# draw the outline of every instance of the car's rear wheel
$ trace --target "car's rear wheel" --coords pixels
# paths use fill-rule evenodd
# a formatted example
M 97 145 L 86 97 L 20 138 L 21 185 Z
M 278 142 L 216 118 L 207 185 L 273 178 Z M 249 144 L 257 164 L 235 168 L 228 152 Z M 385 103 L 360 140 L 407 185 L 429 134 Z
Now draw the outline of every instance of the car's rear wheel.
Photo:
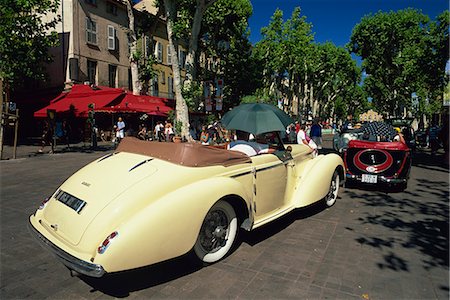
M 224 201 L 219 201 L 209 210 L 203 222 L 196 242 L 194 246 L 194 253 L 198 259 L 205 263 L 213 263 L 218 261 L 224 257 L 231 248 L 236 237 L 238 229 L 238 220 L 235 212 L 232 206 L 228 203 Z
M 337 170 L 335 170 L 332 177 L 328 193 L 327 194 L 324 199 L 324 204 L 328 207 L 330 207 L 334 205 L 338 196 L 340 180 Z

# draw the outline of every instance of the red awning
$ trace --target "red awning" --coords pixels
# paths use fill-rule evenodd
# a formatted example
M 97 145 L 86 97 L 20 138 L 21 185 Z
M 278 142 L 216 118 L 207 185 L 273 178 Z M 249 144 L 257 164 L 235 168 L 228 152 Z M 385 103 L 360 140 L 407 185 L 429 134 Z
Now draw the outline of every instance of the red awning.
M 74 85 L 69 93 L 63 93 L 51 101 L 50 105 L 39 110 L 34 113 L 34 117 L 47 117 L 47 109 L 54 109 L 58 113 L 67 112 L 73 107 L 75 115 L 83 117 L 87 116 L 88 106 L 89 104 L 93 103 L 96 109 L 106 106 L 125 93 L 122 89 L 103 87 L 97 87 L 93 88 L 87 85 Z
M 127 92 L 125 96 L 117 105 L 106 106 L 96 110 L 98 112 L 137 112 L 146 113 L 149 115 L 163 116 L 167 116 L 168 112 L 173 109 L 167 105 L 168 99 L 151 96 L 145 95 L 134 95 L 131 93 Z

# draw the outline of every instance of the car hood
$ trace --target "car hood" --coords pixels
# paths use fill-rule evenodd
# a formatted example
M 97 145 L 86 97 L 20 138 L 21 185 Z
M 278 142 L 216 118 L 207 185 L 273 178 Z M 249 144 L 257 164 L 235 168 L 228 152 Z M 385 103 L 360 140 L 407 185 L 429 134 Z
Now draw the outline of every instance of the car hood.
M 145 179 L 154 175 L 158 169 L 152 162 L 153 158 L 141 155 L 126 153 L 118 153 L 106 156 L 97 160 L 81 169 L 64 182 L 48 203 L 43 212 L 40 222 L 57 235 L 74 245 L 79 243 L 86 229 L 92 221 L 106 206 L 132 186 Z

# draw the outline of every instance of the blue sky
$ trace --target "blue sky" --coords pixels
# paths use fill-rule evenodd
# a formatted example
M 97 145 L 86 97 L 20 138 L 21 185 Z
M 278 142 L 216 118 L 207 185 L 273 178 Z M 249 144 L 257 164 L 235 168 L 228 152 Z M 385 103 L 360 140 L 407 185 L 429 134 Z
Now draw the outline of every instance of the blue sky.
M 332 42 L 338 46 L 344 46 L 349 40 L 353 27 L 360 21 L 363 16 L 371 13 L 373 14 L 379 11 L 396 11 L 410 7 L 420 9 L 425 14 L 434 20 L 436 16 L 448 8 L 449 5 L 447 0 L 277 0 L 251 0 L 253 8 L 253 14 L 249 20 L 250 32 L 250 40 L 253 44 L 261 39 L 260 29 L 268 25 L 271 17 L 277 8 L 282 9 L 284 20 L 289 19 L 294 8 L 300 6 L 302 15 L 306 16 L 307 22 L 312 23 L 312 30 L 315 34 L 315 41 L 321 43 L 328 41 Z

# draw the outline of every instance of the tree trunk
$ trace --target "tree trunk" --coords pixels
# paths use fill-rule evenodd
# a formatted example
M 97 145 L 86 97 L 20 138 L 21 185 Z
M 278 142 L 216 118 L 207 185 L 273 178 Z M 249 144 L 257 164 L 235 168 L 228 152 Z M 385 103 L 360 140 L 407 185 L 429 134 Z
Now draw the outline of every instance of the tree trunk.
M 178 54 L 178 44 L 176 38 L 173 33 L 173 29 L 174 21 L 176 16 L 175 1 L 173 0 L 164 0 L 165 11 L 166 15 L 167 23 L 167 31 L 169 43 L 170 53 L 173 53 L 171 61 L 172 65 L 172 70 L 174 78 L 174 86 L 176 102 L 176 121 L 182 122 L 182 130 L 181 135 L 187 139 L 191 140 L 189 133 L 189 119 L 188 108 L 182 94 L 182 87 L 180 67 L 177 52 Z
M 132 83 L 133 95 L 137 95 L 141 94 L 142 88 L 142 84 L 139 79 L 138 59 L 137 54 L 137 39 L 135 29 L 134 19 L 133 6 L 130 0 L 125 1 L 127 7 L 127 11 L 129 22 L 129 35 L 131 40 L 130 47 L 130 58 L 129 56 L 130 63 Z
M 205 0 L 197 0 L 197 3 L 192 25 L 191 35 L 190 35 L 188 52 L 186 58 L 186 82 L 190 82 L 196 78 L 196 68 L 194 64 L 195 63 L 195 59 L 197 55 L 198 45 L 198 38 L 201 28 L 201 24 L 204 12 L 206 7 Z

